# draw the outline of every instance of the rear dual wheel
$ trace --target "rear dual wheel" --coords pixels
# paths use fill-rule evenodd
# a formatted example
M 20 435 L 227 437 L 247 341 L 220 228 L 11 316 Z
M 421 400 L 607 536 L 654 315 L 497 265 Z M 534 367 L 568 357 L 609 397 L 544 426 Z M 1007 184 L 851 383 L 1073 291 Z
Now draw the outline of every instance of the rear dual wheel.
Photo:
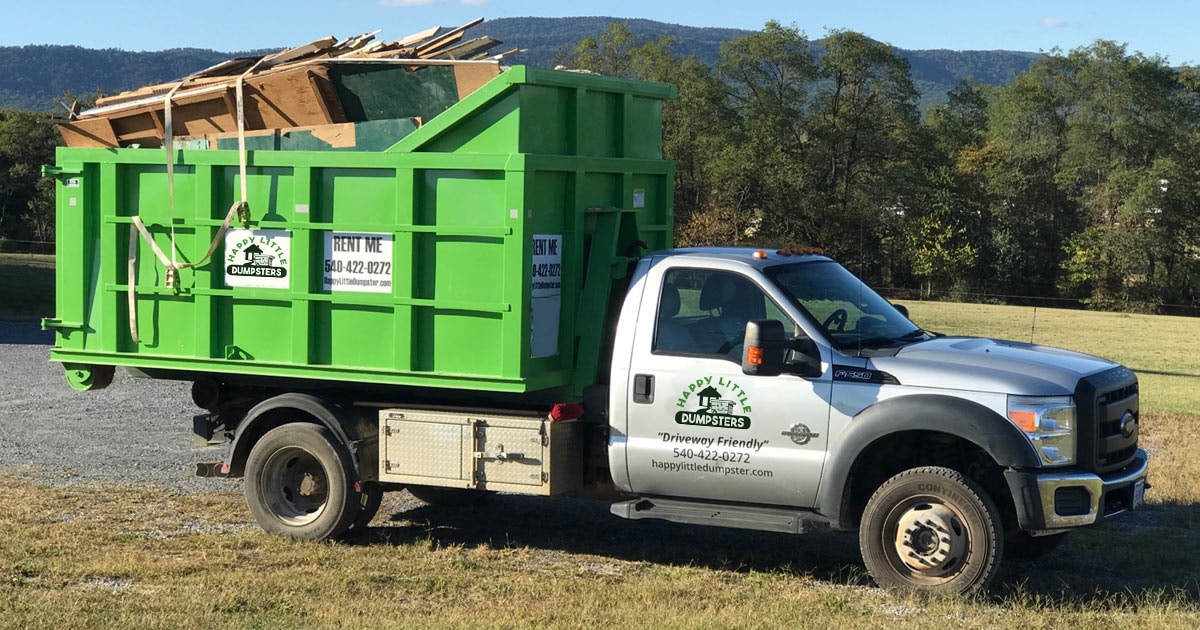
M 298 540 L 321 540 L 340 537 L 350 531 L 363 529 L 379 509 L 383 488 L 377 483 L 357 483 L 350 454 L 327 427 L 314 424 L 298 422 L 283 425 L 268 432 L 255 444 L 247 460 L 245 493 L 248 506 L 257 523 L 267 532 Z

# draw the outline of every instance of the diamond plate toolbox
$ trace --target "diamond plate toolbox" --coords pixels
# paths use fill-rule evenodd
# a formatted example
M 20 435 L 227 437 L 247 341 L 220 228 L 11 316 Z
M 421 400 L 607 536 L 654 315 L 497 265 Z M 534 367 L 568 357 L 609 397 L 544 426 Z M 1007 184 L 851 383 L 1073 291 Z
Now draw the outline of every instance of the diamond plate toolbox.
M 584 462 L 584 424 L 578 421 L 555 422 L 537 417 L 400 409 L 380 410 L 380 482 L 466 488 L 539 495 L 555 495 L 579 489 L 582 485 Z

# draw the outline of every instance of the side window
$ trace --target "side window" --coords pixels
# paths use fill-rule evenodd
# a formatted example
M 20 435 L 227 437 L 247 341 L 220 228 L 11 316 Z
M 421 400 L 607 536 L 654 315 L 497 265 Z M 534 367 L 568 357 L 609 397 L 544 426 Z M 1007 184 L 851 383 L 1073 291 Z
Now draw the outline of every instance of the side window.
M 751 320 L 772 319 L 783 322 L 786 330 L 792 330 L 794 325 L 757 285 L 743 276 L 730 272 L 701 269 L 676 268 L 667 272 L 660 296 L 653 349 L 655 353 L 713 355 L 740 360 L 746 322 Z

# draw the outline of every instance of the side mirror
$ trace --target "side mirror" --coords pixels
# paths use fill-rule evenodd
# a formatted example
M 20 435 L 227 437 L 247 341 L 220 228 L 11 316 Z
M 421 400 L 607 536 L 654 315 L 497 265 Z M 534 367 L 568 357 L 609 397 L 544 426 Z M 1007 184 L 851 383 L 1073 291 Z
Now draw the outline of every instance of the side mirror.
M 903 316 L 907 319 L 909 318 L 909 311 L 905 305 L 899 304 L 892 304 L 895 310 L 899 312 Z
M 744 336 L 742 358 L 742 369 L 744 374 L 758 376 L 776 376 L 782 373 L 786 343 L 783 323 L 776 320 L 755 320 L 747 323 Z

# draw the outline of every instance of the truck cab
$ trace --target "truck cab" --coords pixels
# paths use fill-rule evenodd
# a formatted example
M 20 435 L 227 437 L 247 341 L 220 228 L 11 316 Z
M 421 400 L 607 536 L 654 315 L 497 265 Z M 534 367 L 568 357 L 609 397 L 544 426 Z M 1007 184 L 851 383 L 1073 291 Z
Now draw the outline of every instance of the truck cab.
M 991 578 L 1006 540 L 1016 555 L 1057 544 L 1063 532 L 1137 507 L 1144 495 L 1148 457 L 1138 446 L 1137 378 L 1127 368 L 1100 358 L 1027 343 L 940 335 L 926 331 L 833 260 L 812 250 L 674 249 L 645 256 L 633 275 L 615 335 L 611 373 L 609 460 L 616 486 L 639 497 L 613 506 L 617 515 L 800 532 L 813 527 L 858 529 L 868 570 L 884 585 L 954 590 Z

